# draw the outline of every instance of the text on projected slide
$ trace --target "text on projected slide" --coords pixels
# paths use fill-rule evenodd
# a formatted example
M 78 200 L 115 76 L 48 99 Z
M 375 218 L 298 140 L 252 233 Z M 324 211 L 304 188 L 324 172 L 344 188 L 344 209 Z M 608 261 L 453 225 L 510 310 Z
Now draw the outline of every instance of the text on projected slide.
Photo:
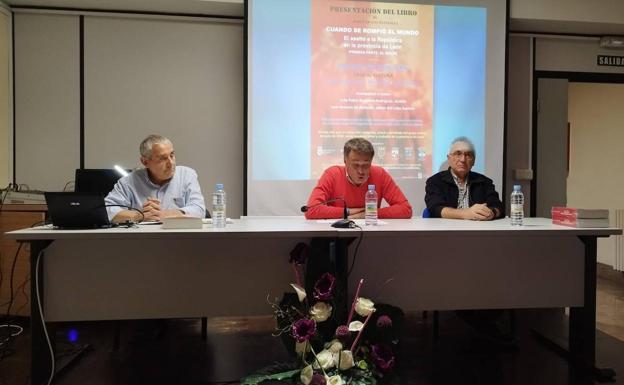
M 433 73 L 434 7 L 429 5 L 393 4 L 374 2 L 324 0 L 311 3 L 311 85 L 311 165 L 311 177 L 317 179 L 328 166 L 342 163 L 342 147 L 346 140 L 356 136 L 366 137 L 376 148 L 375 163 L 390 170 L 409 170 L 410 174 L 420 178 L 431 173 Z

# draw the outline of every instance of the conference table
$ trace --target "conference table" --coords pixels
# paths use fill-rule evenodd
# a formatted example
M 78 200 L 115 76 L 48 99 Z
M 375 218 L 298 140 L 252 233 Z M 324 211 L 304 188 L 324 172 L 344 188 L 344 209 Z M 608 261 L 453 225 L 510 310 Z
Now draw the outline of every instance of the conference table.
M 511 226 L 508 219 L 484 222 L 421 218 L 397 220 L 381 220 L 379 225 L 348 229 L 337 229 L 330 226 L 331 221 L 306 220 L 302 217 L 242 217 L 221 230 L 206 224 L 200 229 L 166 230 L 157 225 L 91 230 L 59 230 L 44 226 L 5 233 L 7 238 L 30 243 L 31 266 L 32 384 L 46 383 L 51 371 L 50 355 L 44 325 L 56 322 L 73 321 L 263 315 L 272 313 L 266 298 L 278 298 L 294 280 L 288 261 L 289 253 L 297 243 L 322 240 L 328 244 L 327 258 L 342 266 L 353 266 L 350 276 L 343 276 L 351 294 L 361 278 L 365 280 L 361 295 L 401 307 L 405 310 L 504 309 L 570 307 L 569 352 L 574 363 L 590 368 L 602 376 L 615 376 L 612 370 L 595 368 L 596 284 L 597 238 L 623 234 L 618 228 L 572 228 L 554 225 L 546 218 L 525 218 L 525 226 Z

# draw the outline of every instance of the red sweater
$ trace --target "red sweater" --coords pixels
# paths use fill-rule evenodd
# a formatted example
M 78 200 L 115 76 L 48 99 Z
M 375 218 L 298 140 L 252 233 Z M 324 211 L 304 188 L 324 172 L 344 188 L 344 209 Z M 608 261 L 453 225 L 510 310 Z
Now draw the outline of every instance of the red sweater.
M 412 207 L 402 192 L 385 169 L 377 166 L 371 166 L 370 173 L 368 180 L 360 186 L 355 186 L 347 179 L 345 166 L 333 166 L 325 170 L 309 198 L 307 204 L 309 206 L 335 198 L 344 198 L 348 207 L 355 208 L 364 207 L 365 194 L 369 184 L 374 184 L 378 195 L 378 208 L 380 207 L 382 198 L 388 203 L 390 207 L 379 208 L 378 213 L 378 218 L 412 218 Z M 341 200 L 309 209 L 305 214 L 306 219 L 319 219 L 342 218 L 344 204 Z

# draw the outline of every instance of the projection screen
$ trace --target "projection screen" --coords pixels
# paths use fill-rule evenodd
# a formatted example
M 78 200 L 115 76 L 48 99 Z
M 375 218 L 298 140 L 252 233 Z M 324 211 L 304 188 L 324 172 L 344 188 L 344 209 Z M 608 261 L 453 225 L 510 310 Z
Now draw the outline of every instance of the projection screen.
M 413 206 L 415 217 L 424 209 L 424 185 L 428 177 L 447 167 L 446 158 L 451 140 L 464 135 L 475 143 L 477 156 L 474 171 L 484 173 L 493 179 L 498 191 L 502 191 L 505 84 L 506 1 L 496 0 L 429 2 L 314 0 L 249 0 L 246 4 L 247 42 L 247 215 L 297 215 L 324 169 L 335 164 L 343 164 L 342 148 L 345 141 L 355 136 L 369 139 L 375 147 L 374 164 L 385 167 L 395 179 Z

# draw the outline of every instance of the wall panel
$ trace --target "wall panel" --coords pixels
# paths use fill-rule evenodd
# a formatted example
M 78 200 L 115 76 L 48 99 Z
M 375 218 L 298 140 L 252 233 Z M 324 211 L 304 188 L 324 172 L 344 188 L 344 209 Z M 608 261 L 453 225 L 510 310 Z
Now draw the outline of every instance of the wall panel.
M 12 124 L 12 56 L 11 52 L 12 46 L 11 42 L 12 34 L 11 16 L 10 12 L 0 5 L 0 188 L 8 185 L 12 180 L 12 133 L 13 129 Z
M 170 137 L 174 143 L 179 163 L 197 169 L 204 194 L 208 196 L 216 182 L 223 182 L 229 197 L 228 215 L 238 217 L 242 212 L 243 172 L 243 58 L 242 24 L 237 23 L 222 23 L 205 20 L 193 21 L 169 19 L 150 19 L 85 16 L 85 166 L 89 168 L 110 168 L 114 163 L 131 168 L 139 165 L 138 144 L 149 133 L 157 133 Z
M 66 183 L 73 180 L 75 168 L 79 167 L 79 118 L 80 114 L 79 81 L 79 17 L 74 15 L 26 14 L 14 14 L 15 32 L 15 71 L 16 183 L 26 184 L 32 189 L 59 191 L 63 189 Z

